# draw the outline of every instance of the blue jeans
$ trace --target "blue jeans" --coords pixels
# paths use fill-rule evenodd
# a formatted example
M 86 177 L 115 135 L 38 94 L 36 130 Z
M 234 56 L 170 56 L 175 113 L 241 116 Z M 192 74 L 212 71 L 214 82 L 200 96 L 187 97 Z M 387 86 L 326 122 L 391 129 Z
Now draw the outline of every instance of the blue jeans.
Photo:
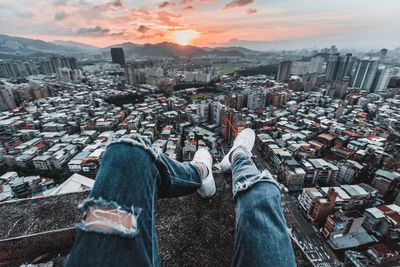
M 281 266 L 296 266 L 293 249 L 282 210 L 280 189 L 278 183 L 273 179 L 271 174 L 267 171 L 260 173 L 253 163 L 250 157 L 244 154 L 240 154 L 233 159 L 232 166 L 233 193 L 235 204 L 236 217 L 235 240 L 233 260 L 233 266 L 272 266 L 276 267 Z
M 103 209 L 117 209 L 127 214 L 131 214 L 133 222 L 131 229 L 101 230 L 95 227 L 90 227 L 87 222 L 83 221 L 77 226 L 78 232 L 75 242 L 66 262 L 66 266 L 160 266 L 160 261 L 154 220 L 155 214 L 155 205 L 158 198 L 167 198 L 183 196 L 195 192 L 201 185 L 201 179 L 196 168 L 190 164 L 176 161 L 169 158 L 152 147 L 148 141 L 137 136 L 109 145 L 103 157 L 93 189 L 89 197 L 80 207 L 85 212 L 92 207 Z M 252 185 L 250 190 L 238 189 L 235 198 L 237 215 L 235 250 L 233 264 L 237 266 L 295 266 L 294 258 L 290 240 L 288 236 L 280 205 L 280 192 L 274 184 L 266 182 L 258 183 Z M 236 159 L 233 164 L 233 176 L 242 175 L 246 176 L 254 174 L 259 175 L 257 168 L 249 166 L 250 159 Z

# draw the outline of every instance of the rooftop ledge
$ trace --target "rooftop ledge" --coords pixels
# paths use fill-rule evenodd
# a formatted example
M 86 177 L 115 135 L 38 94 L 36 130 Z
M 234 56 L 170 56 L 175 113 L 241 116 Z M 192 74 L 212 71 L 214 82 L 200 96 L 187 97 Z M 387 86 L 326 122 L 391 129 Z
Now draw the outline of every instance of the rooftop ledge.
M 165 199 L 158 201 L 156 213 L 156 222 L 162 266 L 230 266 L 233 249 L 234 237 L 234 223 L 235 219 L 230 177 L 215 172 L 217 191 L 216 195 L 209 199 L 202 199 L 195 193 L 184 197 L 172 199 Z M 44 262 L 48 259 L 52 259 L 58 255 L 67 255 L 73 243 L 76 232 L 74 225 L 80 220 L 81 215 L 77 208 L 78 204 L 88 196 L 89 192 L 83 192 L 0 203 L 0 266 L 14 266 L 24 263 L 33 263 L 39 258 Z M 62 266 L 62 261 L 53 263 L 57 266 Z

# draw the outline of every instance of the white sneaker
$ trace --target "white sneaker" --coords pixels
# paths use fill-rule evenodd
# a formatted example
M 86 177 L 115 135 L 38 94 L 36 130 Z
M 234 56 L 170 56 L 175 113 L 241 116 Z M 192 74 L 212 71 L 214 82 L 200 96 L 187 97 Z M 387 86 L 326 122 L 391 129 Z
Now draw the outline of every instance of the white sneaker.
M 252 150 L 255 142 L 255 133 L 252 129 L 248 128 L 245 128 L 247 129 L 242 130 L 235 139 L 232 147 L 229 152 L 228 152 L 218 166 L 222 169 L 221 170 L 225 172 L 230 171 L 231 168 L 230 155 L 237 147 L 244 147 L 250 154 Z
M 202 178 L 202 183 L 201 187 L 197 190 L 201 197 L 205 198 L 209 198 L 213 196 L 216 192 L 216 188 L 214 179 L 212 171 L 212 167 L 213 163 L 212 157 L 208 150 L 204 148 L 201 148 L 196 152 L 192 161 L 191 160 L 191 164 L 202 163 L 206 165 L 208 169 L 208 175 L 206 178 Z

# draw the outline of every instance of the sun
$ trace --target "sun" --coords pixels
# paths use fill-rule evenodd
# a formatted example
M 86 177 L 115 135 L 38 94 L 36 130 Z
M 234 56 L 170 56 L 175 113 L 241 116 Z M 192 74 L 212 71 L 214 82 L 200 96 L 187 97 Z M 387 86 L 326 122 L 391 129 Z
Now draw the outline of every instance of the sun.
M 200 33 L 194 30 L 179 30 L 181 31 L 176 31 L 172 32 L 172 37 L 178 45 L 189 45 L 193 39 L 197 37 Z

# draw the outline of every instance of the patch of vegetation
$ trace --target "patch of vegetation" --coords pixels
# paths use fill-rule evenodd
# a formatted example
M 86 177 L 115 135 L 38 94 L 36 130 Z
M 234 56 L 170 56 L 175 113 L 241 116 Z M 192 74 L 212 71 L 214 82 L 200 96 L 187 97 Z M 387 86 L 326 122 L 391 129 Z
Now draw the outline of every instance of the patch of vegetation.
M 178 91 L 187 89 L 192 88 L 200 88 L 206 86 L 206 84 L 202 83 L 182 83 L 184 84 L 179 84 L 175 85 L 174 90 L 174 91 Z
M 143 102 L 144 98 L 144 96 L 143 95 L 135 94 L 130 94 L 126 95 L 122 95 L 112 96 L 106 99 L 105 101 L 110 104 L 113 104 L 117 106 L 121 106 L 125 104 L 134 104 Z
M 264 75 L 276 75 L 278 71 L 278 68 L 279 64 L 270 64 L 272 65 L 260 66 L 237 71 L 236 74 L 240 76 L 247 76 Z

